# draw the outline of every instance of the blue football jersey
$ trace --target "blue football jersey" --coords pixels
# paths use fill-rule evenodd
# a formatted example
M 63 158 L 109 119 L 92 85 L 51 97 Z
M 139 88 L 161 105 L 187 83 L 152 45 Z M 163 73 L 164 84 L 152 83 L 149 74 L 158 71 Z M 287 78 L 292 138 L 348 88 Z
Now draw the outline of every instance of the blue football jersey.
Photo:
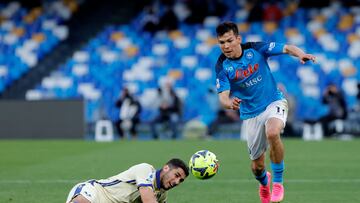
M 215 68 L 216 70 L 216 86 L 218 93 L 229 90 L 231 95 L 240 98 L 242 101 L 240 105 L 240 119 L 246 119 L 254 117 L 258 115 L 265 110 L 268 105 L 274 101 L 283 99 L 284 97 L 282 93 L 278 90 L 276 81 L 275 80 L 268 65 L 267 60 L 269 56 L 283 54 L 283 48 L 286 44 L 282 44 L 273 42 L 269 43 L 261 42 L 247 42 L 249 43 L 241 44 L 242 54 L 238 59 L 232 59 L 228 58 L 223 54 L 220 55 Z

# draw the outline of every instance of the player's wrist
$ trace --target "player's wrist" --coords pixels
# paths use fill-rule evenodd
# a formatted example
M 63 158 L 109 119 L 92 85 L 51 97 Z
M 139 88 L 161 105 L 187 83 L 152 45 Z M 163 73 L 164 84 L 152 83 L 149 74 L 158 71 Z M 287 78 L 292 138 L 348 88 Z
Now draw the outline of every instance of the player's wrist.
M 232 110 L 234 108 L 232 100 L 231 99 L 228 105 L 227 104 L 229 110 L 230 108 Z

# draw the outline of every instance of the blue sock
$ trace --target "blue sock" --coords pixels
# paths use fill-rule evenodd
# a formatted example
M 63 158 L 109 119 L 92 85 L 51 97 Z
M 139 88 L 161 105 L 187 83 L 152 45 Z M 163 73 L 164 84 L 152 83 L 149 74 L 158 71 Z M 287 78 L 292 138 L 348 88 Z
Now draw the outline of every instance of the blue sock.
M 255 176 L 255 177 L 260 183 L 261 184 L 265 186 L 266 184 L 267 186 L 268 180 L 266 173 L 266 170 L 264 170 L 261 174 L 260 176 Z
M 284 161 L 281 161 L 281 162 L 277 164 L 278 163 L 275 163 L 271 162 L 271 166 L 273 174 L 273 182 L 280 183 L 284 182 L 283 181 L 283 172 L 285 167 L 284 166 Z

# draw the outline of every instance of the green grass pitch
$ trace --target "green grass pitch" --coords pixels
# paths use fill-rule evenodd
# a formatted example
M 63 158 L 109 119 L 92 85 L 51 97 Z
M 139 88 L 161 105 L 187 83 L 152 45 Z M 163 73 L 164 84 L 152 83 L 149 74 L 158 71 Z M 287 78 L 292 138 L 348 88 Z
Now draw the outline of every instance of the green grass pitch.
M 0 140 L 0 203 L 37 203 L 42 202 L 51 203 L 64 202 L 71 187 L 78 182 L 93 178 L 97 179 L 112 176 L 134 164 L 148 162 L 158 168 L 171 157 L 178 157 L 187 161 L 194 152 L 203 149 L 208 149 L 216 154 L 220 162 L 220 166 L 218 174 L 210 180 L 198 180 L 191 176 L 181 185 L 169 192 L 169 203 L 188 203 L 192 202 L 201 203 L 251 203 L 259 202 L 257 192 L 257 184 L 250 171 L 250 165 L 245 142 L 235 140 L 213 141 L 120 141 L 109 143 L 99 143 L 87 141 L 59 140 L 52 141 L 48 140 L 33 141 L 15 140 Z M 305 202 L 318 203 L 349 203 L 360 202 L 360 140 L 346 141 L 329 140 L 318 142 L 305 142 L 300 140 L 284 139 L 286 154 L 285 162 L 286 167 L 284 184 L 286 188 L 284 202 L 291 203 L 301 203 Z

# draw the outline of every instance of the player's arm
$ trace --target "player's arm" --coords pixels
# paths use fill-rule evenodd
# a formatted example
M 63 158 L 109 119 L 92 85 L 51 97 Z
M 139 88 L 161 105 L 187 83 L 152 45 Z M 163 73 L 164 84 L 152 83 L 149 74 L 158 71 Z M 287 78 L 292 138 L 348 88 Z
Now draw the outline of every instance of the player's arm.
M 283 51 L 284 53 L 292 55 L 299 58 L 300 62 L 303 64 L 305 64 L 306 61 L 310 60 L 314 62 L 315 62 L 316 57 L 314 55 L 305 53 L 303 50 L 298 47 L 294 45 L 290 45 L 286 44 L 283 49 Z
M 139 190 L 142 202 L 145 203 L 158 203 L 158 202 L 155 197 L 153 189 L 150 187 L 140 187 Z
M 92 203 L 90 201 L 80 194 L 81 195 L 78 195 L 69 202 L 67 203 Z
M 228 90 L 224 91 L 223 91 L 218 94 L 220 102 L 223 107 L 227 109 L 238 110 L 239 110 L 239 108 L 241 100 L 239 98 L 233 97 L 235 98 L 230 98 L 230 91 Z

